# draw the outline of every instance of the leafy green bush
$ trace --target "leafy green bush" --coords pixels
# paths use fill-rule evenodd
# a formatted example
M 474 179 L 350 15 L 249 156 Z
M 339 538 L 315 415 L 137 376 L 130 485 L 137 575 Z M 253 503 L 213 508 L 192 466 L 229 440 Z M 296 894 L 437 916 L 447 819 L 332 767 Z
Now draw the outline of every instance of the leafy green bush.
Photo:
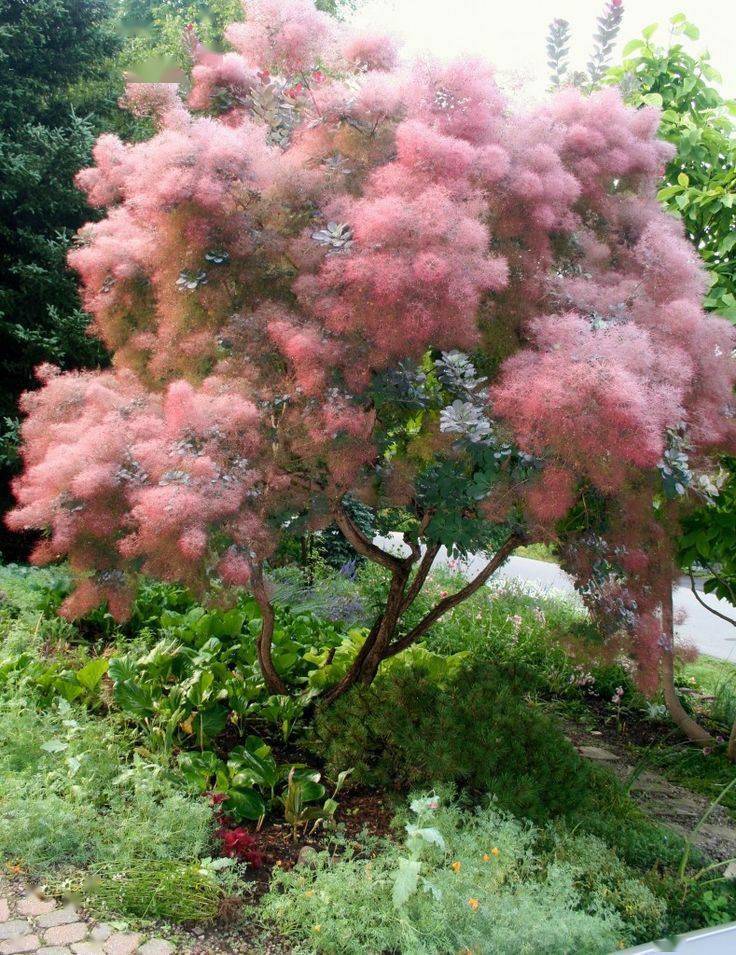
M 573 882 L 589 910 L 601 901 L 610 906 L 618 912 L 630 933 L 637 939 L 648 940 L 659 937 L 664 928 L 666 906 L 663 900 L 655 896 L 630 867 L 623 862 L 601 839 L 588 834 L 574 833 L 561 827 L 555 834 L 549 853 L 552 859 L 569 867 L 573 875 Z
M 277 870 L 263 907 L 263 916 L 309 951 L 336 953 L 400 952 L 406 955 L 468 951 L 498 955 L 555 955 L 559 953 L 608 953 L 636 939 L 642 924 L 654 925 L 662 907 L 646 888 L 620 865 L 608 881 L 597 874 L 598 863 L 590 840 L 580 840 L 580 853 L 575 852 L 576 836 L 567 836 L 563 843 L 491 807 L 473 812 L 463 812 L 432 794 L 414 799 L 403 845 L 385 840 L 347 851 L 336 859 L 330 852 L 319 853 L 310 864 L 287 872 Z M 634 916 L 631 925 L 626 925 L 618 909 L 628 906 Z M 538 852 L 540 840 L 553 843 L 548 852 Z M 565 853 L 580 856 L 573 864 L 560 857 Z
M 149 745 L 168 750 L 176 743 L 200 750 L 233 723 L 242 731 L 269 725 L 288 738 L 303 707 L 299 699 L 271 696 L 266 690 L 256 658 L 256 639 L 262 625 L 256 602 L 251 599 L 230 610 L 207 610 L 197 605 L 182 613 L 165 609 L 158 621 L 155 642 L 142 653 L 134 649 L 111 658 L 109 672 L 114 685 L 114 700 L 124 715 L 145 729 Z M 337 648 L 346 636 L 345 628 L 308 614 L 293 614 L 283 608 L 278 611 L 273 637 L 273 660 L 281 675 L 292 682 L 306 684 L 310 672 L 323 666 L 330 648 Z
M 310 747 L 325 760 L 328 776 L 347 766 L 354 767 L 353 781 L 384 788 L 453 783 L 495 796 L 500 806 L 536 820 L 575 809 L 586 796 L 591 771 L 553 722 L 523 698 L 530 685 L 529 674 L 483 662 L 461 667 L 444 685 L 422 665 L 390 667 L 371 687 L 356 687 L 330 707 L 317 710 Z
M 205 801 L 183 793 L 165 765 L 147 762 L 142 755 L 133 753 L 134 741 L 110 721 L 90 716 L 85 709 L 60 700 L 51 707 L 39 711 L 30 699 L 6 698 L 0 701 L 0 857 L 19 859 L 32 870 L 52 866 L 75 866 L 98 862 L 114 862 L 122 866 L 134 860 L 195 860 L 207 850 L 212 826 L 212 811 Z

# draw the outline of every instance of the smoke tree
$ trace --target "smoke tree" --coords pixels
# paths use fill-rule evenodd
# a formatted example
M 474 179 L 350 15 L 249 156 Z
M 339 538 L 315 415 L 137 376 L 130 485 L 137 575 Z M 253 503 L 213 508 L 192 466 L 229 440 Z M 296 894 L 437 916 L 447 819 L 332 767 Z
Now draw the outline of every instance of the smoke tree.
M 678 222 L 660 210 L 654 187 L 672 148 L 656 139 L 658 111 L 626 108 L 614 89 L 587 96 L 564 88 L 533 109 L 512 110 L 483 61 L 403 63 L 389 37 L 342 27 L 306 0 L 254 0 L 226 33 L 233 52 L 212 54 L 192 39 L 192 86 L 185 104 L 173 85 L 136 85 L 127 90 L 129 108 L 154 116 L 159 131 L 150 141 L 129 145 L 105 134 L 77 183 L 106 217 L 81 231 L 69 261 L 81 276 L 84 302 L 115 363 L 105 372 L 62 374 L 47 365 L 37 371 L 45 385 L 24 398 L 24 471 L 10 525 L 46 531 L 33 559 L 42 563 L 67 555 L 78 582 L 63 612 L 80 615 L 104 600 L 118 618 L 127 615 L 141 573 L 183 582 L 195 591 L 250 587 L 263 612 L 258 655 L 270 691 L 288 691 L 270 656 L 273 621 L 267 567 L 281 539 L 335 522 L 358 552 L 386 569 L 390 579 L 386 602 L 346 674 L 327 694 L 333 698 L 356 681 L 371 682 L 382 660 L 419 640 L 437 618 L 481 587 L 523 540 L 557 540 L 590 603 L 601 612 L 609 644 L 633 649 L 645 688 L 653 685 L 663 638 L 662 601 L 673 575 L 673 535 L 680 512 L 697 496 L 714 454 L 734 442 L 732 328 L 700 310 L 706 280 Z M 447 595 L 411 629 L 401 624 L 441 545 L 491 554 L 483 570 L 456 593 Z M 374 506 L 401 506 L 413 517 L 404 557 L 387 553 L 360 532 L 344 505 L 351 496 Z

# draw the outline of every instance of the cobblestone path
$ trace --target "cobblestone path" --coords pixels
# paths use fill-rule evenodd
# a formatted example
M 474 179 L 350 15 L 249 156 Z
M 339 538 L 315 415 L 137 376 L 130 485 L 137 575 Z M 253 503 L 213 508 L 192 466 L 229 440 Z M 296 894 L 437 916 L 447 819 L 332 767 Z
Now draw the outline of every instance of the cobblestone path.
M 23 953 L 36 953 L 40 955 L 172 955 L 176 950 L 174 944 L 159 938 L 147 938 L 144 934 L 116 931 L 111 925 L 89 921 L 71 904 L 61 905 L 52 899 L 44 898 L 32 890 L 0 878 L 0 955 L 19 955 Z

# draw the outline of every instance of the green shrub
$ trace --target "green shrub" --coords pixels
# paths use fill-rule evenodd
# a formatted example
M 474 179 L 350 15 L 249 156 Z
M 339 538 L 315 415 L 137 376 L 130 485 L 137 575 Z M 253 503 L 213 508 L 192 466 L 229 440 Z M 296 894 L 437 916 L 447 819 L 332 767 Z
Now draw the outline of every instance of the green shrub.
M 523 698 L 529 687 L 529 675 L 483 662 L 463 667 L 444 687 L 421 666 L 391 668 L 370 687 L 356 687 L 330 707 L 317 710 L 310 745 L 325 760 L 328 777 L 349 765 L 354 767 L 353 782 L 384 788 L 454 783 L 482 793 L 491 792 L 502 807 L 537 820 L 574 810 L 587 795 L 590 769 L 550 718 Z
M 618 912 L 631 935 L 640 940 L 650 940 L 661 936 L 665 923 L 666 904 L 647 887 L 630 867 L 625 864 L 602 840 L 587 834 L 572 834 L 563 828 L 556 834 L 550 854 L 553 859 L 568 866 L 573 875 L 574 886 L 589 909 L 601 902 L 610 906 Z
M 384 841 L 349 850 L 336 859 L 330 852 L 318 853 L 312 866 L 301 866 L 289 872 L 277 871 L 263 906 L 263 917 L 300 944 L 303 951 L 337 953 L 397 952 L 408 955 L 470 951 L 498 955 L 554 955 L 571 952 L 606 955 L 637 937 L 616 911 L 614 893 L 595 884 L 596 861 L 590 852 L 579 865 L 535 853 L 541 833 L 493 808 L 470 812 L 435 804 L 431 797 L 415 798 L 404 845 Z M 657 909 L 657 904 L 642 884 L 638 909 Z M 588 880 L 584 893 L 576 887 Z
M 134 752 L 134 740 L 108 720 L 90 717 L 85 710 L 60 700 L 49 709 L 37 710 L 31 701 L 12 699 L 0 702 L 0 858 L 17 859 L 34 871 L 50 866 L 76 866 L 107 861 L 125 865 L 132 860 L 171 859 L 191 862 L 207 851 L 212 825 L 212 808 L 204 801 L 183 794 L 165 765 L 153 764 Z

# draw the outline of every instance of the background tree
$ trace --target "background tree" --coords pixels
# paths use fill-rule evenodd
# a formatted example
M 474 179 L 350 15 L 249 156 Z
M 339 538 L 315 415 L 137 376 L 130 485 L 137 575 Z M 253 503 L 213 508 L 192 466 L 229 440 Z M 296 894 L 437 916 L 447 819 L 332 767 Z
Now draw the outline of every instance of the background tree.
M 660 134 L 674 145 L 676 152 L 666 167 L 658 197 L 670 212 L 683 220 L 687 235 L 708 268 L 710 287 L 703 303 L 706 308 L 732 321 L 736 320 L 735 300 L 736 259 L 732 253 L 736 240 L 734 201 L 736 197 L 736 140 L 732 118 L 734 103 L 725 101 L 715 85 L 722 80 L 705 54 L 694 58 L 683 44 L 699 37 L 698 29 L 682 13 L 671 17 L 667 46 L 656 44 L 657 23 L 646 27 L 641 38 L 632 40 L 624 47 L 622 63 L 604 74 L 599 68 L 595 77 L 590 65 L 588 74 L 570 73 L 566 58 L 570 26 L 564 21 L 553 21 L 547 34 L 552 87 L 558 87 L 565 82 L 583 86 L 614 82 L 636 108 L 655 106 L 662 109 Z M 736 481 L 732 459 L 726 458 L 720 476 L 727 482 L 721 497 L 708 475 L 700 476 L 709 489 L 707 505 L 685 518 L 685 534 L 680 538 L 679 565 L 690 573 L 697 562 L 709 566 L 713 575 L 706 583 L 706 590 L 733 599 L 728 576 L 736 534 L 731 488 Z M 709 734 L 687 714 L 680 702 L 674 683 L 674 662 L 670 638 L 662 659 L 662 683 L 668 708 L 679 727 L 694 741 L 711 742 Z M 687 462 L 677 449 L 670 449 L 665 464 L 671 486 L 676 487 Z M 621 23 L 621 4 L 616 11 L 611 3 L 599 21 L 598 33 L 612 34 Z M 673 630 L 671 600 L 667 600 L 664 615 L 669 633 Z M 601 48 L 601 37 L 596 37 L 596 48 Z M 731 749 L 736 757 L 736 738 Z M 606 47 L 610 61 L 611 44 Z
M 671 213 L 681 218 L 688 236 L 707 267 L 710 285 L 704 301 L 705 308 L 736 323 L 736 172 L 736 131 L 733 120 L 736 104 L 724 99 L 718 87 L 722 80 L 706 53 L 694 57 L 687 49 L 687 40 L 698 40 L 699 29 L 681 13 L 671 18 L 667 45 L 657 44 L 657 24 L 646 27 L 641 38 L 627 43 L 622 64 L 610 72 L 609 79 L 620 84 L 634 105 L 656 105 L 662 109 L 660 134 L 675 146 L 676 152 L 666 169 L 658 196 Z M 694 594 L 699 597 L 692 572 L 705 569 L 704 591 L 736 603 L 736 469 L 733 457 L 722 459 L 721 490 L 708 504 L 685 518 L 678 554 L 679 565 L 691 578 Z M 681 727 L 684 715 L 677 708 L 670 660 L 667 684 Z M 690 719 L 683 727 L 700 741 L 707 735 L 695 729 Z M 729 756 L 736 761 L 736 726 L 729 744 Z
M 662 603 L 671 592 L 673 531 L 719 449 L 732 445 L 733 329 L 700 309 L 705 281 L 691 246 L 654 199 L 655 185 L 672 150 L 656 139 L 657 111 L 627 109 L 614 89 L 587 96 L 568 89 L 523 115 L 512 115 L 487 66 L 477 62 L 399 66 L 390 40 L 345 29 L 304 0 L 259 0 L 225 33 L 236 52 L 218 54 L 193 44 L 192 87 L 185 107 L 174 84 L 133 85 L 127 97 L 134 113 L 153 115 L 159 131 L 150 141 L 128 145 L 112 135 L 99 138 L 93 167 L 77 177 L 92 203 L 108 210 L 104 219 L 82 229 L 69 260 L 82 276 L 84 302 L 116 363 L 111 371 L 77 374 L 42 368 L 43 388 L 25 397 L 25 461 L 11 526 L 48 532 L 34 559 L 45 562 L 67 554 L 78 577 L 65 611 L 77 615 L 105 600 L 116 617 L 128 613 L 140 573 L 183 581 L 192 588 L 250 586 L 263 612 L 258 656 L 270 691 L 288 690 L 271 657 L 273 619 L 266 565 L 283 538 L 335 522 L 356 550 L 388 571 L 387 599 L 365 639 L 327 694 L 332 699 L 357 681 L 371 683 L 381 662 L 419 640 L 435 621 L 484 584 L 521 541 L 562 535 L 563 554 L 616 636 L 629 637 L 646 686 L 651 686 L 662 647 Z M 442 544 L 459 551 L 492 550 L 484 570 L 411 626 L 402 624 Z M 343 504 L 348 494 L 376 507 L 403 506 L 411 516 L 403 554 L 387 554 L 360 531 Z M 666 461 L 684 462 L 674 482 Z
M 90 99 L 84 83 L 104 80 L 107 85 L 109 59 L 117 49 L 107 0 L 1 0 L 0 5 L 0 80 L 3 90 L 0 119 L 0 380 L 0 508 L 9 506 L 8 477 L 17 466 L 17 399 L 33 382 L 32 367 L 49 359 L 65 368 L 98 364 L 104 357 L 104 348 L 85 334 L 88 318 L 80 307 L 75 280 L 64 262 L 70 239 L 88 215 L 83 197 L 73 184 L 73 175 L 87 162 L 98 126 L 89 114 Z M 0 541 L 0 549 L 10 557 L 14 552 L 10 541 Z M 103 98 L 108 106 L 115 99 L 108 88 Z

